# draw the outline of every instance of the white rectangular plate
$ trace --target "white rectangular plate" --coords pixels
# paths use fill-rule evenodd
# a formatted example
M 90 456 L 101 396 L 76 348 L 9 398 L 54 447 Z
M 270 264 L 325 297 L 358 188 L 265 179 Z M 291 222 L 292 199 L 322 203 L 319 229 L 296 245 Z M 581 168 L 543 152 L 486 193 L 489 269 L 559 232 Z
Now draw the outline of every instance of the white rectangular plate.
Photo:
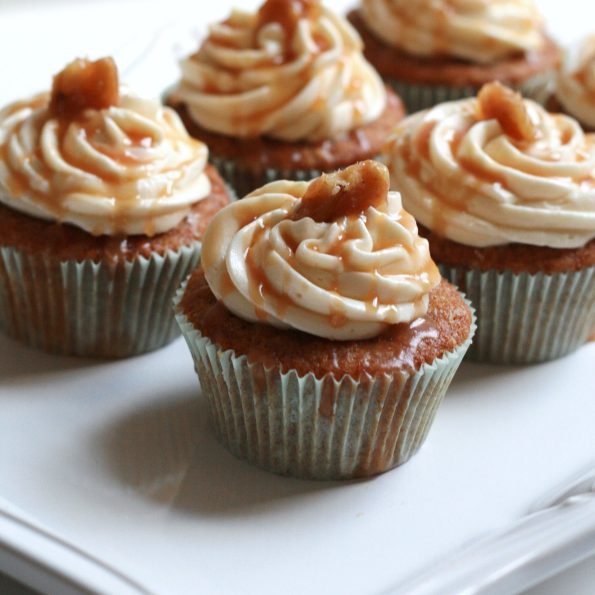
M 511 549 L 479 545 L 458 561 L 455 552 L 522 519 L 543 496 L 595 462 L 595 343 L 560 361 L 523 369 L 462 364 L 423 450 L 407 465 L 375 479 L 344 484 L 307 482 L 270 475 L 233 458 L 216 442 L 207 424 L 206 407 L 197 397 L 197 384 L 189 354 L 181 340 L 161 351 L 127 361 L 97 362 L 55 357 L 32 351 L 0 336 L 0 568 L 42 589 L 76 592 L 83 588 L 103 593 L 320 593 L 369 594 L 390 591 L 447 555 L 466 572 L 477 557 L 490 565 Z M 0 11 L 0 70 L 3 74 L 1 104 L 48 86 L 51 74 L 76 55 L 114 53 L 135 89 L 157 96 L 177 75 L 174 58 L 191 46 L 206 22 L 224 16 L 230 2 L 150 2 L 35 3 L 5 3 Z M 592 19 L 578 18 L 580 3 L 542 2 L 555 32 L 564 40 L 585 31 Z M 530 575 L 517 584 L 530 585 L 539 574 L 533 566 Z M 551 552 L 562 566 L 565 553 L 553 547 Z M 350 3 L 328 2 L 340 11 Z M 440 580 L 457 579 L 449 571 Z M 244 0 L 236 3 L 248 7 L 256 3 Z

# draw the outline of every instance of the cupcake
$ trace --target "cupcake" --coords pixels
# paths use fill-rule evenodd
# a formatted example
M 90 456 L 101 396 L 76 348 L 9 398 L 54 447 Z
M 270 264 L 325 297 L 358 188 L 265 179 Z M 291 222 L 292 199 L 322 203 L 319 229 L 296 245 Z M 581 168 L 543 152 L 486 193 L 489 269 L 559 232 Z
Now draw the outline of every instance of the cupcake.
M 407 461 L 423 443 L 446 389 L 473 337 L 473 314 L 468 304 L 453 286 L 442 280 L 429 254 L 427 241 L 418 236 L 415 220 L 402 209 L 399 193 L 390 193 L 387 168 L 369 160 L 311 181 L 276 181 L 223 209 L 206 230 L 201 270 L 195 271 L 177 297 L 176 316 L 190 349 L 218 436 L 235 455 L 274 472 L 307 478 L 338 479 L 375 475 Z
M 595 34 L 568 51 L 558 71 L 555 94 L 548 106 L 552 111 L 561 111 L 577 119 L 586 131 L 595 131 Z
M 469 355 L 480 361 L 507 364 L 535 363 L 567 355 L 584 343 L 595 322 L 595 136 L 585 135 L 577 122 L 568 116 L 552 114 L 496 82 L 483 87 L 478 97 L 446 103 L 410 117 L 399 125 L 386 150 L 393 187 L 401 192 L 404 206 L 420 222 L 420 233 L 429 239 L 431 253 L 445 277 L 460 287 L 478 310 L 478 334 Z
M 182 61 L 182 80 L 168 102 L 178 111 L 190 133 L 208 144 L 212 161 L 240 197 L 270 181 L 283 178 L 306 180 L 355 162 L 377 156 L 390 131 L 404 114 L 402 104 L 395 94 L 386 88 L 378 74 L 363 57 L 361 39 L 346 20 L 322 6 L 318 0 L 268 0 L 257 13 L 234 11 L 224 22 L 211 26 L 209 34 L 197 53 Z
M 543 20 L 532 0 L 477 0 L 448 2 L 443 0 L 362 0 L 360 9 L 350 12 L 349 19 L 362 36 L 365 46 L 365 55 L 390 85 L 401 95 L 409 112 L 421 110 L 443 102 L 476 95 L 481 85 L 495 80 L 502 81 L 518 89 L 525 95 L 541 101 L 547 99 L 553 72 L 559 60 L 559 48 L 544 32 Z
M 212 216 L 230 200 L 223 182 L 209 162 L 207 146 L 189 137 L 176 113 L 156 102 L 137 97 L 119 86 L 117 69 L 110 57 L 98 61 L 76 60 L 55 77 L 51 91 L 11 104 L 0 111 L 0 328 L 13 338 L 50 352 L 99 357 L 124 357 L 155 349 L 171 341 L 178 333 L 170 303 L 180 283 L 198 263 L 203 232 Z

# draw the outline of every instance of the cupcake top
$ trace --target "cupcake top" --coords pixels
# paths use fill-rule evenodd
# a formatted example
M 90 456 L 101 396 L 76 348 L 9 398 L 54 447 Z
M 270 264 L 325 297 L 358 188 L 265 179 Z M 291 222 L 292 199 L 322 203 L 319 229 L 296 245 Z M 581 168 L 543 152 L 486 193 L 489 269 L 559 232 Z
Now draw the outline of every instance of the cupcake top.
M 494 63 L 524 53 L 539 51 L 544 46 L 543 21 L 533 1 L 528 0 L 362 0 L 361 14 L 368 28 L 383 42 L 413 55 L 426 57 L 447 56 L 477 63 Z
M 224 135 L 246 138 L 264 136 L 284 141 L 318 141 L 332 138 L 375 120 L 383 113 L 387 101 L 385 88 L 379 76 L 362 55 L 362 43 L 357 33 L 346 20 L 323 7 L 318 0 L 268 0 L 256 14 L 235 10 L 224 22 L 211 26 L 209 35 L 197 53 L 182 62 L 182 80 L 176 95 L 186 106 L 192 119 L 207 130 Z
M 206 145 L 189 137 L 176 113 L 157 102 L 139 98 L 120 88 L 116 66 L 109 57 L 95 62 L 76 60 L 54 78 L 52 91 L 9 105 L 0 111 L 0 203 L 31 216 L 51 221 L 70 223 L 94 235 L 133 234 L 155 235 L 173 228 L 188 214 L 193 204 L 210 194 L 210 182 L 205 172 L 208 156 Z
M 558 73 L 557 82 L 556 96 L 565 111 L 590 128 L 595 129 L 595 34 L 584 40 L 581 44 L 575 46 L 568 51 Z
M 215 217 L 205 234 L 202 261 L 207 281 L 214 294 L 232 312 L 243 319 L 254 322 L 264 322 L 279 328 L 291 328 L 333 340 L 364 339 L 379 335 L 388 325 L 413 321 L 427 312 L 430 291 L 440 283 L 440 275 L 430 256 L 427 241 L 418 236 L 415 220 L 403 210 L 399 194 L 389 191 L 388 170 L 378 162 L 366 161 L 309 182 L 277 181 L 260 188 L 242 200 L 226 207 Z
M 584 134 L 579 124 L 570 117 L 549 113 L 540 106 L 497 83 L 490 83 L 481 90 L 478 97 L 442 104 L 407 118 L 396 129 L 386 148 L 386 154 L 394 187 L 402 193 L 404 205 L 420 223 L 449 240 L 476 247 L 513 243 L 564 248 L 581 247 L 595 237 L 595 136 Z

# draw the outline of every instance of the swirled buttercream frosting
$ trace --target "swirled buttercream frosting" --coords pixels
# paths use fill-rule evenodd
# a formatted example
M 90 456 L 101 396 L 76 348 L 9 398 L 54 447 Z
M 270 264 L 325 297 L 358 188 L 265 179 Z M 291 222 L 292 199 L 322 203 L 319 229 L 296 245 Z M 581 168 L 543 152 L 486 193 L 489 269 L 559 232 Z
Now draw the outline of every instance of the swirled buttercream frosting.
M 542 18 L 532 0 L 362 0 L 361 13 L 367 26 L 376 36 L 388 45 L 396 47 L 413 55 L 430 57 L 444 55 L 477 63 L 493 63 L 518 54 L 541 50 L 544 43 Z
M 595 35 L 586 39 L 580 44 L 570 49 L 567 53 L 558 73 L 556 91 L 556 96 L 565 111 L 590 128 L 595 130 Z
M 157 102 L 140 98 L 119 87 L 115 66 L 109 58 L 94 63 L 77 59 L 55 78 L 51 94 L 42 94 L 9 105 L 0 111 L 0 203 L 36 218 L 72 224 L 94 235 L 139 234 L 152 235 L 172 229 L 188 214 L 193 204 L 210 194 L 210 182 L 205 172 L 208 156 L 206 145 L 189 137 L 176 113 Z
M 334 340 L 363 339 L 379 335 L 388 325 L 411 322 L 427 312 L 430 291 L 440 282 L 440 275 L 430 256 L 427 241 L 419 237 L 414 219 L 403 210 L 399 193 L 389 192 L 388 171 L 380 163 L 368 161 L 360 163 L 337 173 L 325 175 L 310 182 L 277 181 L 260 188 L 242 200 L 225 208 L 214 218 L 205 235 L 202 262 L 207 281 L 214 294 L 231 312 L 248 321 L 264 322 L 283 329 L 291 328 Z
M 362 43 L 357 33 L 346 20 L 320 5 L 319 0 L 268 0 L 257 13 L 234 11 L 224 22 L 211 26 L 209 34 L 197 53 L 181 62 L 182 80 L 175 95 L 186 105 L 192 119 L 207 130 L 228 136 L 245 138 L 263 136 L 283 141 L 318 141 L 332 138 L 376 120 L 386 107 L 386 92 L 380 77 L 362 55 Z
M 405 208 L 423 225 L 449 240 L 476 247 L 513 243 L 564 248 L 581 247 L 595 237 L 595 136 L 585 134 L 575 120 L 567 116 L 549 113 L 537 104 L 496 83 L 491 83 L 482 89 L 478 97 L 443 104 L 409 117 L 397 127 L 386 148 L 385 156 L 389 166 L 393 187 L 401 192 Z

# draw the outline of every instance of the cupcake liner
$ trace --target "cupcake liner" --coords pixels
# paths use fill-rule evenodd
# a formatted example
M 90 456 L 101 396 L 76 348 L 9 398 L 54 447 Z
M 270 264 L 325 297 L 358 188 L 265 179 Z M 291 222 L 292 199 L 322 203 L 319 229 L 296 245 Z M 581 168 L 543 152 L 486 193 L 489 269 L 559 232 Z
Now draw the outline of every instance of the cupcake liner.
M 234 190 L 238 198 L 242 198 L 254 190 L 268 183 L 278 180 L 287 179 L 301 181 L 308 181 L 322 175 L 323 171 L 316 169 L 285 169 L 267 168 L 261 172 L 255 172 L 247 168 L 243 168 L 240 163 L 236 161 L 217 156 L 211 155 L 210 160 L 224 179 Z
M 477 310 L 477 334 L 467 356 L 473 360 L 498 364 L 532 364 L 558 358 L 570 353 L 586 342 L 591 328 L 595 325 L 595 266 L 576 272 L 548 274 L 540 273 L 536 274 L 473 270 L 439 265 L 443 276 L 464 291 Z
M 409 83 L 388 78 L 386 82 L 398 93 L 405 104 L 408 113 L 420 111 L 441 103 L 463 99 L 476 96 L 481 87 L 472 85 L 462 86 L 452 86 Z M 543 105 L 551 94 L 554 79 L 551 72 L 537 75 L 518 85 L 510 85 L 526 97 L 534 100 Z
M 171 301 L 181 282 L 199 262 L 201 243 L 195 242 L 177 251 L 169 251 L 164 255 L 154 254 L 149 258 L 139 257 L 132 261 L 116 262 L 62 261 L 43 254 L 25 254 L 12 247 L 0 247 L 0 329 L 10 336 L 31 346 L 57 354 L 97 357 L 126 357 L 156 349 L 172 341 L 179 333 L 171 306 Z
M 468 339 L 456 349 L 431 364 L 424 364 L 420 370 L 373 377 L 366 375 L 357 380 L 347 375 L 338 381 L 331 373 L 317 379 L 312 373 L 301 376 L 294 370 L 283 373 L 279 367 L 269 368 L 259 363 L 249 362 L 246 356 L 238 356 L 231 350 L 223 350 L 193 327 L 179 307 L 184 285 L 176 298 L 176 318 L 190 349 L 203 392 L 208 401 L 211 417 L 218 437 L 234 455 L 272 472 L 308 479 L 344 479 L 374 475 L 388 470 L 407 461 L 422 445 L 449 384 L 472 340 L 475 324 L 471 328 Z

